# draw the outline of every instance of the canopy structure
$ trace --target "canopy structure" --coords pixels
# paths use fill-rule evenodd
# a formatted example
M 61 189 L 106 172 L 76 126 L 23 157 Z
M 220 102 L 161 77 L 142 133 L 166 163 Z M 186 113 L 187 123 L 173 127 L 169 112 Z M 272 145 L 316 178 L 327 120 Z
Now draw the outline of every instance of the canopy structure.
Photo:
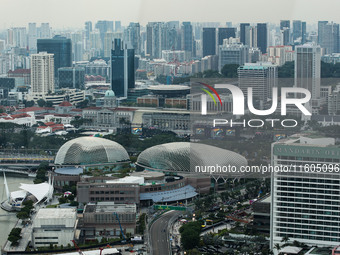
M 183 200 L 195 197 L 198 193 L 196 193 L 194 188 L 190 185 L 188 185 L 179 189 L 166 191 L 159 192 L 145 193 L 141 193 L 140 195 L 140 199 L 143 200 L 154 200 L 152 201 L 156 203 L 159 202 L 171 202 L 176 201 Z
M 53 193 L 53 189 L 51 184 L 44 182 L 46 183 L 34 184 L 21 184 L 20 189 L 24 191 L 28 192 L 34 196 L 37 200 L 37 204 L 38 203 L 45 198 L 50 198 L 51 196 L 51 188 Z

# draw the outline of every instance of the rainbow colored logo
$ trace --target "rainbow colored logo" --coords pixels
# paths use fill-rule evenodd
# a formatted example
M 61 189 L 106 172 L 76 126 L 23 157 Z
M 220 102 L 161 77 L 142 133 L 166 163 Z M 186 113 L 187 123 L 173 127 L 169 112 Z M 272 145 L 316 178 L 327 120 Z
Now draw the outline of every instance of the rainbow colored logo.
M 211 86 L 207 84 L 200 82 L 198 83 L 208 88 L 215 94 L 218 99 L 221 106 L 222 106 L 222 102 L 220 97 L 216 90 Z M 213 100 L 215 105 L 217 105 L 217 103 L 215 99 L 215 98 L 211 92 L 204 88 L 201 88 L 201 90 L 207 93 Z

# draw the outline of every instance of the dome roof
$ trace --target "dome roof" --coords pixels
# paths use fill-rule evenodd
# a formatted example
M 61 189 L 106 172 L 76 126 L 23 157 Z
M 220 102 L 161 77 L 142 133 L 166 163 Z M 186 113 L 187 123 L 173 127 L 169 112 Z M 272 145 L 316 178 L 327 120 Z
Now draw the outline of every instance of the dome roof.
M 72 165 L 85 164 L 116 163 L 129 161 L 129 157 L 127 151 L 119 144 L 113 141 L 107 139 L 96 137 L 81 137 L 69 141 L 64 144 L 59 150 L 55 158 L 55 164 L 63 165 L 66 164 Z
M 238 169 L 242 166 L 247 165 L 247 160 L 241 155 L 234 152 L 205 144 L 184 142 L 173 142 L 175 143 L 170 143 L 154 146 L 143 151 L 139 156 L 136 164 L 142 167 L 156 170 L 180 172 L 195 172 L 195 166 L 227 166 L 229 165 L 234 166 Z
M 115 94 L 113 90 L 107 90 L 105 93 L 105 97 L 115 97 Z

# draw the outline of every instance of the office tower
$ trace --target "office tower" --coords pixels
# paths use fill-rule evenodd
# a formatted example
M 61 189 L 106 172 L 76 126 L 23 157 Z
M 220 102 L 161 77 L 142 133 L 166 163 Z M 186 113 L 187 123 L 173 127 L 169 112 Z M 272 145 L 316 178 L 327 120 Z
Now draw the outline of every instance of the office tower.
M 61 36 L 57 35 L 58 36 L 55 36 L 51 39 L 38 39 L 37 42 L 37 49 L 38 53 L 41 52 L 45 52 L 54 54 L 54 73 L 57 78 L 58 72 L 58 68 L 63 67 L 71 67 L 72 65 L 72 47 L 71 40 Z
M 107 32 L 105 33 L 104 42 L 104 55 L 102 56 L 106 57 L 110 57 L 111 55 L 112 45 L 113 47 L 114 33 L 112 32 Z
M 168 45 L 167 38 L 169 29 L 168 25 L 162 22 L 149 22 L 147 25 L 147 31 L 146 38 L 147 42 L 146 43 L 147 51 L 146 53 L 151 57 L 156 59 L 161 58 L 161 52 L 162 50 L 166 50 Z
M 53 55 L 46 52 L 40 52 L 37 54 L 32 54 L 31 57 L 31 92 L 35 94 L 46 95 L 54 92 L 54 59 Z
M 293 29 L 292 36 L 293 42 L 298 39 L 301 38 L 302 38 L 302 24 L 301 20 L 293 20 Z
M 99 31 L 101 41 L 101 45 L 100 50 L 101 54 L 103 54 L 104 48 L 105 36 L 106 32 L 113 32 L 113 21 L 101 20 L 95 24 L 95 28 Z
M 250 23 L 241 23 L 240 26 L 240 42 L 244 44 L 245 46 L 246 44 L 246 27 L 250 26 Z
M 290 42 L 290 29 L 288 28 L 283 28 L 281 31 L 281 39 L 282 45 L 286 45 L 285 46 L 292 44 Z
M 280 30 L 283 30 L 285 28 L 290 28 L 290 20 L 281 20 L 280 23 Z
M 167 24 L 168 25 L 170 29 L 175 28 L 177 31 L 180 27 L 178 26 L 180 26 L 180 22 L 178 21 L 168 21 Z
M 321 37 L 319 43 L 321 47 L 325 49 L 325 53 L 327 54 L 338 53 L 339 51 L 339 24 L 333 23 L 334 22 L 329 22 L 325 24 L 323 23 L 319 24 L 321 25 L 321 31 L 318 33 L 321 33 Z
M 302 22 L 301 24 L 302 34 L 302 38 L 301 43 L 304 44 L 306 43 L 307 32 L 306 29 L 306 22 Z
M 297 136 L 284 140 L 272 144 L 272 160 L 271 165 L 276 169 L 283 167 L 287 169 L 292 166 L 289 172 L 281 171 L 272 173 L 271 180 L 272 185 L 271 192 L 272 196 L 271 201 L 271 225 L 270 248 L 274 248 L 276 243 L 281 243 L 283 238 L 288 237 L 290 243 L 297 241 L 305 244 L 309 246 L 323 246 L 334 247 L 339 245 L 340 239 L 339 235 L 340 231 L 340 198 L 339 194 L 340 186 L 339 173 L 334 171 L 331 174 L 330 169 L 335 169 L 339 166 L 340 146 L 335 144 L 334 138 L 328 138 L 322 137 L 318 138 L 314 135 L 305 135 L 303 136 Z M 316 172 L 311 170 L 317 168 Z M 317 172 L 319 168 L 323 170 Z M 293 172 L 295 168 L 297 172 Z
M 327 21 L 318 21 L 318 44 L 320 45 L 322 44 L 322 40 L 324 35 L 323 34 L 324 30 L 324 26 L 329 22 Z
M 249 61 L 248 59 L 249 55 L 249 49 L 247 45 L 245 45 L 238 43 L 229 42 L 226 39 L 224 44 L 219 46 L 219 57 L 218 61 L 219 61 L 218 67 L 220 72 L 225 64 L 234 64 L 243 65 Z
M 218 28 L 218 45 L 222 45 L 224 39 L 228 39 L 232 37 L 232 38 L 236 38 L 236 28 L 230 27 L 226 27 L 228 28 Z
M 28 45 L 30 53 L 36 53 L 37 49 L 37 30 L 36 23 L 29 23 L 28 28 Z
M 63 88 L 80 89 L 82 90 L 85 89 L 85 69 L 82 67 L 63 67 L 58 69 L 58 74 L 59 88 Z
M 246 96 L 248 88 L 253 88 L 253 97 L 254 101 L 259 100 L 265 103 L 267 99 L 272 97 L 272 88 L 277 86 L 277 79 L 278 75 L 277 66 L 270 63 L 265 63 L 261 62 L 257 63 L 246 63 L 245 65 L 238 68 L 238 75 L 239 87 Z
M 311 44 L 303 44 L 305 45 L 296 46 L 295 51 L 295 86 L 307 89 L 311 92 L 312 99 L 316 99 L 320 97 L 320 88 L 321 56 L 321 50 L 320 46 L 318 46 Z
M 203 57 L 210 55 L 216 55 L 216 28 L 203 28 Z
M 101 43 L 100 34 L 98 30 L 95 30 L 90 33 L 90 48 L 93 49 L 98 49 L 98 51 L 101 47 Z
M 122 43 L 121 39 L 114 39 L 114 48 L 111 52 L 111 85 L 112 89 L 117 97 L 127 97 L 127 92 L 128 88 L 134 88 L 135 84 L 135 66 L 134 62 L 135 60 L 134 49 L 129 49 L 127 45 Z
M 261 51 L 263 54 L 266 53 L 267 47 L 267 24 L 265 23 L 257 23 L 257 46 Z
M 232 28 L 232 22 L 226 22 L 226 27 L 228 28 Z M 236 29 L 236 28 L 235 27 L 235 29 Z
M 5 44 L 6 46 L 5 40 L 0 40 L 0 55 L 1 57 L 1 53 L 5 50 Z
M 136 56 L 137 55 L 141 54 L 141 47 L 140 28 L 140 24 L 131 22 L 125 31 L 126 33 L 125 41 L 126 43 L 130 43 L 132 47 L 135 51 Z
M 182 48 L 183 50 L 192 52 L 193 50 L 193 31 L 192 26 L 190 22 L 183 22 L 182 25 L 181 29 L 182 31 Z
M 255 48 L 259 47 L 257 45 L 258 38 L 257 40 L 257 27 L 255 26 L 246 26 L 245 29 L 245 45 L 249 46 L 251 48 Z
M 90 38 L 90 34 L 92 31 L 92 23 L 91 21 L 87 21 L 86 23 L 85 21 L 85 38 L 88 39 Z
M 281 45 L 277 46 L 272 46 L 268 47 L 267 52 L 267 57 L 268 61 L 279 66 L 285 65 L 284 64 L 288 61 L 292 61 L 294 58 L 294 53 L 292 49 L 292 46 L 284 46 Z
M 51 38 L 51 30 L 49 24 L 50 23 L 41 23 L 40 32 L 40 34 L 39 38 Z
M 121 27 L 121 21 L 115 21 L 115 32 L 121 32 L 122 28 Z
M 75 62 L 82 61 L 83 61 L 84 47 L 83 43 L 81 42 L 77 42 L 74 46 L 74 56 L 73 58 Z
M 149 22 L 146 27 L 146 55 L 151 56 L 152 54 L 152 23 Z
M 92 23 L 91 21 L 87 21 L 86 23 L 85 21 L 85 44 L 86 48 L 85 46 L 86 49 L 90 49 L 90 34 L 92 31 Z
M 182 42 L 180 43 L 178 43 L 178 37 L 181 38 L 178 34 L 178 30 L 174 27 L 170 27 L 168 31 L 167 42 L 167 49 L 176 50 L 180 50 L 182 47 Z

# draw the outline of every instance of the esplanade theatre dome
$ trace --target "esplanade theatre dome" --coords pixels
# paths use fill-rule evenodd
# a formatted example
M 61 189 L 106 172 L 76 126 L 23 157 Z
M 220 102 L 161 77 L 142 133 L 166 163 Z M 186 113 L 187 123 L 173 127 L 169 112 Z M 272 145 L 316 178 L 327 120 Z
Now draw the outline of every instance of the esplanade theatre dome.
M 165 144 L 154 146 L 143 151 L 139 156 L 137 160 L 137 165 L 145 169 L 149 169 L 165 171 L 184 172 L 194 172 L 196 166 L 227 166 L 229 165 L 234 166 L 238 169 L 242 166 L 247 166 L 247 160 L 240 154 L 213 146 L 198 143 L 180 142 L 174 142 Z
M 96 137 L 81 137 L 79 138 L 73 139 L 65 143 L 59 150 L 55 158 L 55 164 L 60 165 L 80 165 L 103 164 L 113 164 L 127 162 L 129 161 L 129 157 L 127 152 L 124 147 L 117 143 L 113 141 L 107 139 Z

